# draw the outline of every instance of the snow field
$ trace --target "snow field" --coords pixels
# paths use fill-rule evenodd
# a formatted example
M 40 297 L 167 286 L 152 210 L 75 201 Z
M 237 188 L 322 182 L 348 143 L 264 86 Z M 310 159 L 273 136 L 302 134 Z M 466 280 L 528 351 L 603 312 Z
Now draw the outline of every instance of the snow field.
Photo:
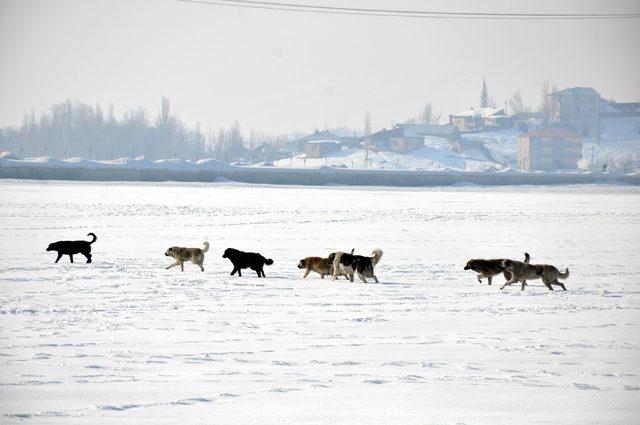
M 0 291 L 0 423 L 193 423 L 197 421 L 224 423 L 533 423 L 635 423 L 640 409 L 640 343 L 638 336 L 640 297 L 640 189 L 634 187 L 592 186 L 415 189 L 338 187 L 316 188 L 256 186 L 236 184 L 137 184 L 1 181 L 0 186 Z M 495 277 L 493 286 L 479 283 L 463 266 L 470 257 L 521 257 L 526 249 L 534 261 L 571 269 L 566 291 L 548 291 L 540 281 L 532 281 L 523 293 L 516 286 L 500 291 L 503 277 Z M 382 284 L 322 280 L 313 272 L 306 280 L 296 266 L 299 258 L 353 248 L 361 255 L 379 247 L 385 252 L 376 272 Z M 93 248 L 94 264 L 68 263 L 68 257 L 53 265 L 55 254 L 43 251 L 50 241 L 83 238 L 91 230 L 99 237 Z M 275 261 L 262 280 L 248 269 L 242 278 L 228 276 L 232 265 L 220 256 L 226 247 L 259 252 Z M 172 260 L 162 254 L 170 245 L 201 246 L 204 239 L 212 243 L 201 273 L 195 265 L 165 270 Z

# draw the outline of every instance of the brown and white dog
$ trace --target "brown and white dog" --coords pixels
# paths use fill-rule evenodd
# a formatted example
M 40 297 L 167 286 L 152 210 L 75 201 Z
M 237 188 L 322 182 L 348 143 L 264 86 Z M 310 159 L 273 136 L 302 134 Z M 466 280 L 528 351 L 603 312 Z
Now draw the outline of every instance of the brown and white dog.
M 353 249 L 351 255 L 340 251 L 330 254 L 329 258 L 333 263 L 333 280 L 336 280 L 338 275 L 346 275 L 352 283 L 355 273 L 365 283 L 367 283 L 366 277 L 373 278 L 377 284 L 378 280 L 374 272 L 374 268 L 378 263 L 383 255 L 383 251 L 379 249 L 374 249 L 371 256 L 369 257 L 357 255 L 353 255 Z
M 332 269 L 333 265 L 329 258 L 315 257 L 306 257 L 300 260 L 297 267 L 300 269 L 305 269 L 305 272 L 302 278 L 306 278 L 312 270 L 320 275 L 323 280 L 325 275 L 332 275 Z
M 204 249 L 197 248 L 171 247 L 165 252 L 165 256 L 169 256 L 175 258 L 175 263 L 165 267 L 168 269 L 175 266 L 180 265 L 182 271 L 184 271 L 184 262 L 190 261 L 200 267 L 201 271 L 204 271 L 203 265 L 204 255 L 209 249 L 209 243 L 205 241 L 204 244 Z

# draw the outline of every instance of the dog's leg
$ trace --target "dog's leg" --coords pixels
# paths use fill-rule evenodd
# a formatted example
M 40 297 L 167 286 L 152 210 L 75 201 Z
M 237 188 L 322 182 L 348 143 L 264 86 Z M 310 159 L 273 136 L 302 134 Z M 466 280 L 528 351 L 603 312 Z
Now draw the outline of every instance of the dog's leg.
M 239 277 L 243 276 L 241 274 L 241 268 L 238 268 L 237 270 L 238 274 L 238 278 Z
M 482 283 L 482 277 L 485 277 L 481 274 L 478 274 L 477 277 L 478 282 L 481 283 Z
M 565 292 L 566 290 L 566 288 L 564 284 L 558 280 L 556 278 L 555 282 L 550 283 L 553 285 L 557 285 L 561 287 Z
M 87 259 L 87 263 L 91 263 L 92 261 L 92 257 L 90 253 L 83 253 L 83 254 Z
M 324 275 L 325 276 L 322 272 L 321 274 L 321 279 L 324 279 Z
M 198 265 L 200 268 L 202 272 L 204 272 L 203 263 L 201 262 L 199 263 L 198 264 Z
M 349 274 L 348 277 L 350 282 L 353 282 L 354 280 L 354 274 Z
M 514 283 L 517 282 L 517 279 L 515 280 L 514 281 L 515 275 L 512 279 L 504 283 L 502 287 L 500 288 L 501 290 L 505 288 L 507 286 L 509 286 Z
M 261 272 L 261 270 L 260 269 L 256 269 L 257 274 L 259 278 L 262 277 Z
M 379 282 L 376 276 L 374 275 L 373 274 L 373 278 L 376 284 L 379 283 Z
M 524 291 L 526 284 L 526 280 L 522 280 L 521 283 L 521 291 Z
M 307 268 L 303 276 L 303 278 L 307 278 L 307 277 L 309 274 L 311 270 L 310 268 Z M 324 275 L 322 275 L 322 278 L 324 278 Z
M 55 263 L 58 263 L 60 259 L 61 259 L 63 254 L 62 254 L 58 252 L 57 259 L 56 258 Z
M 547 279 L 543 277 L 543 282 L 548 289 L 552 291 L 553 291 L 553 288 L 551 284 L 548 279 Z
M 73 264 L 73 254 L 69 254 L 71 264 L 72 262 Z
M 365 284 L 368 283 L 366 279 L 363 274 L 358 273 L 358 276 Z
M 181 261 L 180 262 L 181 271 L 184 272 L 184 263 L 185 262 Z
M 261 269 L 262 277 L 266 278 L 266 276 L 264 272 L 264 269 Z
M 492 285 L 492 276 L 488 276 L 488 285 Z
M 234 265 L 234 267 L 230 275 L 232 276 L 238 271 L 236 267 Z
M 166 269 L 169 269 L 180 264 L 179 263 L 177 260 L 176 262 L 166 267 Z

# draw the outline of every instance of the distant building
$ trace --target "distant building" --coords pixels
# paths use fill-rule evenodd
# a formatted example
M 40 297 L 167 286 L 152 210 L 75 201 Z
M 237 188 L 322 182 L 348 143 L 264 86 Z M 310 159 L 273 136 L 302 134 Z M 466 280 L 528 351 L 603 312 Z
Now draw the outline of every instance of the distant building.
M 365 138 L 365 148 L 376 151 L 389 151 L 404 154 L 424 146 L 424 137 L 414 133 L 404 128 L 400 125 L 396 125 L 391 129 L 384 129 Z
M 553 100 L 553 106 L 550 118 L 550 123 L 571 129 L 586 137 L 599 137 L 600 129 L 600 95 L 593 88 L 587 87 L 574 87 L 548 94 Z
M 243 156 L 247 159 L 251 159 L 252 163 L 267 162 L 273 162 L 290 156 L 290 154 L 279 147 L 273 145 L 268 143 L 265 143 L 249 151 Z
M 460 134 L 457 128 L 450 124 L 445 125 L 429 124 L 396 124 L 392 129 L 384 129 L 365 138 L 364 147 L 371 150 L 378 151 L 388 151 L 405 154 L 425 146 L 425 138 L 430 137 L 440 138 L 452 143 L 460 139 Z
M 304 144 L 305 153 L 306 158 L 321 158 L 325 157 L 330 153 L 341 149 L 340 143 L 330 140 L 319 140 L 317 141 L 309 141 Z
M 578 134 L 563 128 L 546 128 L 533 131 L 523 134 L 518 137 L 518 164 L 519 168 L 525 171 L 548 171 L 576 169 L 578 160 L 582 158 L 582 137 Z
M 338 143 L 340 146 L 349 147 L 355 146 L 359 144 L 359 138 L 355 137 L 345 136 L 339 136 L 329 131 L 316 131 L 315 132 L 303 137 L 298 140 L 298 144 L 300 149 L 306 149 L 305 147 L 308 142 L 325 141 L 332 141 Z
M 600 105 L 600 118 L 613 118 L 636 117 L 640 117 L 640 102 L 628 103 L 620 103 L 613 101 L 607 101 L 601 100 Z
M 510 126 L 511 121 L 509 117 L 505 114 L 503 109 L 489 107 L 485 108 L 472 109 L 458 113 L 459 114 L 450 115 L 450 123 L 456 127 L 461 132 L 479 132 L 484 130 L 488 123 L 491 123 L 499 126 L 502 128 L 506 128 Z
M 407 135 L 419 136 L 426 137 L 430 136 L 434 137 L 438 137 L 449 140 L 452 143 L 460 138 L 460 133 L 456 126 L 449 124 L 444 125 L 434 124 L 397 124 L 396 127 L 401 127 Z

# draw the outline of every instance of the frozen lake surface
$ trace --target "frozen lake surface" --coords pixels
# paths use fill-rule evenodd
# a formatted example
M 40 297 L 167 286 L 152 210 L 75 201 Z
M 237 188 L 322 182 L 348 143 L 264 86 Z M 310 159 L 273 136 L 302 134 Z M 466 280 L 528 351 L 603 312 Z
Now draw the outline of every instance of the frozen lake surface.
M 0 422 L 5 423 L 368 423 L 637 423 L 640 409 L 640 188 L 616 186 L 409 189 L 340 187 L 280 187 L 233 184 L 154 184 L 38 182 L 0 180 Z M 477 283 L 474 273 L 462 270 L 467 260 L 474 257 L 505 257 L 520 259 L 527 250 L 535 263 L 550 263 L 571 270 L 566 291 L 548 291 L 540 281 L 532 281 L 523 293 L 515 285 L 500 292 L 503 277 L 495 277 L 493 286 Z M 312 273 L 306 280 L 296 266 L 299 258 L 354 248 L 359 255 L 380 247 L 385 253 L 376 271 L 380 284 L 324 280 Z M 226 247 L 259 252 L 275 261 L 262 280 L 248 269 L 242 278 L 228 276 L 232 265 L 220 256 Z M 50 242 L 63 239 L 85 239 L 88 232 L 97 233 L 93 264 L 85 264 L 82 255 L 54 264 L 55 254 L 44 250 Z M 204 239 L 212 243 L 202 272 L 194 265 L 164 270 L 172 261 L 163 255 L 169 245 L 201 246 Z

